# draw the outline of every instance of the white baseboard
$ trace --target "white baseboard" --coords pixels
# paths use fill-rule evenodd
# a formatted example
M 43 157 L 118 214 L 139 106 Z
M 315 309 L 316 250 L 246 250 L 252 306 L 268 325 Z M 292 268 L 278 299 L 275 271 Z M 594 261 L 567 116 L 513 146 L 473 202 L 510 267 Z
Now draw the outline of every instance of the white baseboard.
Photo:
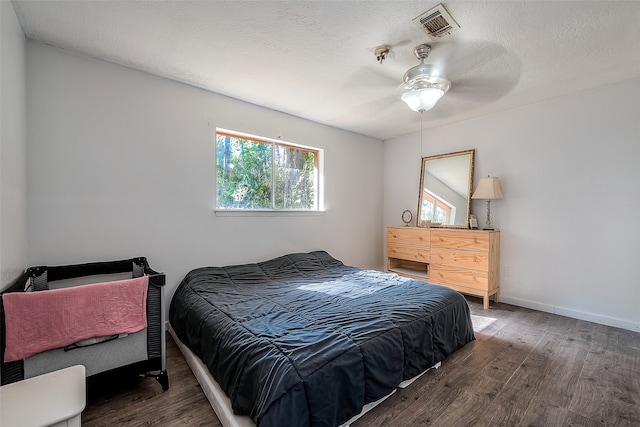
M 640 332 L 640 323 L 636 323 L 622 319 L 605 316 L 573 310 L 519 298 L 511 297 L 500 295 L 500 301 L 510 304 L 541 311 L 555 314 L 605 325 L 630 330 L 636 332 Z

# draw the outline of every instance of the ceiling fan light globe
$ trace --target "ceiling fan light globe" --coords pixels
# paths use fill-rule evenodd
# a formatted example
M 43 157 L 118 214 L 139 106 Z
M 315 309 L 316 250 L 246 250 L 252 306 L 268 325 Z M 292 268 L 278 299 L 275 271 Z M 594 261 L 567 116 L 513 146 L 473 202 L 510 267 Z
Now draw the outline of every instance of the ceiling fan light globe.
M 427 111 L 433 108 L 441 97 L 444 95 L 444 91 L 438 88 L 430 87 L 411 90 L 403 94 L 401 98 L 412 110 L 418 112 Z

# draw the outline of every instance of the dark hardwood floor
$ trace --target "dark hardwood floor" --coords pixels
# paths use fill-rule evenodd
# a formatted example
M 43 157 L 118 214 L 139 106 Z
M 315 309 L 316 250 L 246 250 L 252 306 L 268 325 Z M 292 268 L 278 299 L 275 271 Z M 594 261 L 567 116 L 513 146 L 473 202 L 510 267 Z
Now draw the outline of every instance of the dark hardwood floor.
M 490 310 L 483 310 L 481 300 L 468 297 L 476 331 L 476 340 L 446 359 L 440 369 L 428 372 L 404 390 L 400 390 L 351 426 L 355 427 L 376 426 L 640 426 L 640 333 L 605 326 L 504 304 L 491 304 Z M 141 379 L 136 387 L 114 394 L 90 400 L 82 416 L 83 426 L 153 426 L 217 426 L 221 425 L 171 337 L 167 334 L 167 363 L 171 387 L 165 393 L 154 379 Z
M 101 396 L 93 396 L 87 401 L 87 405 L 81 416 L 83 427 L 114 426 L 203 426 L 218 427 L 222 426 L 186 362 L 170 335 L 167 332 L 167 355 L 166 360 L 170 386 L 168 391 L 163 391 L 161 386 L 154 378 L 141 378 L 135 383 Z

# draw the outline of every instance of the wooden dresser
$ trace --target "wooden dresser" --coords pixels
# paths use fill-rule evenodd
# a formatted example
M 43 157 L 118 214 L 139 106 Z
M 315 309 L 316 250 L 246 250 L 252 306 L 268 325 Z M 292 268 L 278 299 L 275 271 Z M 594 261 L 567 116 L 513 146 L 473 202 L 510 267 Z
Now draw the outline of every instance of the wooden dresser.
M 499 302 L 499 260 L 500 232 L 495 230 L 488 231 L 483 230 L 430 228 L 405 227 L 388 227 L 387 232 L 387 256 L 388 260 L 387 271 L 451 288 L 460 292 L 483 297 L 484 308 L 489 308 L 489 298 L 493 295 L 494 301 Z

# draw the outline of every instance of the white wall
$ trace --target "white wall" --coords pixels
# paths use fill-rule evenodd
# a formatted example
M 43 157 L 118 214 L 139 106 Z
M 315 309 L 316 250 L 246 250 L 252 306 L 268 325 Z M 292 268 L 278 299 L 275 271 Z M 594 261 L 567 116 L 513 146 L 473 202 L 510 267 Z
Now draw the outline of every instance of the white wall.
M 382 141 L 339 130 L 136 71 L 80 56 L 34 42 L 27 42 L 28 180 L 28 259 L 30 265 L 46 264 L 53 265 L 146 256 L 152 267 L 166 273 L 169 298 L 183 276 L 194 267 L 259 261 L 291 252 L 324 249 L 347 264 L 370 268 L 381 268 L 383 244 L 380 228 L 382 221 Z M 312 215 L 220 217 L 214 215 L 214 181 L 215 127 L 220 127 L 325 149 L 325 213 Z
M 486 175 L 499 176 L 506 199 L 492 202 L 492 224 L 501 230 L 501 298 L 505 302 L 640 331 L 640 280 L 637 272 L 640 261 L 640 125 L 640 78 L 607 87 L 424 132 L 422 149 L 419 133 L 384 141 L 384 225 L 399 225 L 401 212 L 409 207 L 415 214 L 419 177 L 420 155 L 431 155 L 476 148 L 475 180 Z M 485 224 L 486 201 L 473 201 L 472 212 L 477 215 L 479 224 Z
M 27 267 L 26 220 L 26 115 L 25 56 L 26 42 L 11 2 L 0 1 L 0 27 L 1 31 L 0 44 L 0 169 L 0 290 L 5 289 Z

